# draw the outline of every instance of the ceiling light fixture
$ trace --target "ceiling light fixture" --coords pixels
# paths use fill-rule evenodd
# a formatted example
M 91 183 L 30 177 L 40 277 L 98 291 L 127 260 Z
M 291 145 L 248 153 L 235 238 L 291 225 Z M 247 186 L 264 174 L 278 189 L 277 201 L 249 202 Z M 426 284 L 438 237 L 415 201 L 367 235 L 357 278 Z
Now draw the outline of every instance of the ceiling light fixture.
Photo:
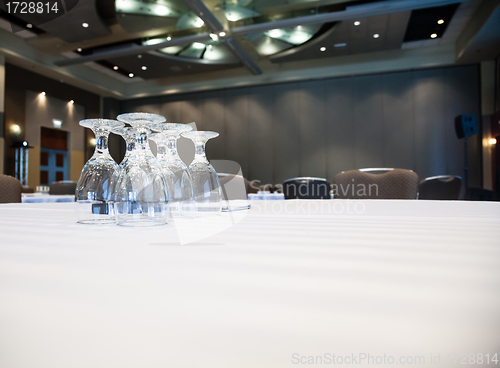
M 140 54 L 136 56 L 140 59 L 141 57 L 142 59 L 142 55 Z
M 172 39 L 169 35 L 166 39 L 168 41 L 170 41 Z
M 147 70 L 147 67 L 146 66 L 142 66 L 141 69 L 143 70 Z
M 69 102 L 70 104 L 74 104 L 76 102 L 74 100 L 70 100 Z
M 46 91 L 45 93 L 44 91 L 40 93 L 42 95 L 40 96 L 45 96 L 46 95 Z
M 225 37 L 226 36 L 226 32 L 222 31 L 220 32 L 219 33 L 219 37 Z
M 497 143 L 497 142 L 496 138 L 490 138 L 488 142 L 490 145 L 496 145 Z
M 430 37 L 434 39 L 435 37 L 436 39 L 438 35 L 435 33 L 431 34 Z
M 133 79 L 134 75 L 133 73 L 129 73 L 129 75 L 128 75 L 131 79 L 132 77 Z
M 82 22 L 82 27 L 87 28 L 89 27 L 89 24 L 85 22 L 83 24 Z
M 119 68 L 119 67 L 115 65 L 113 68 L 114 70 L 118 70 Z
M 377 39 L 378 37 L 379 39 L 380 35 L 376 33 L 376 34 L 373 35 L 373 38 Z
M 218 36 L 216 34 L 212 33 L 210 33 L 210 36 L 212 40 L 216 41 L 218 40 Z
M 326 51 L 326 46 L 325 48 L 324 46 L 320 48 L 321 53 L 322 52 Z
M 82 48 L 77 48 L 77 52 L 82 52 Z
M 30 23 L 29 23 L 27 24 L 26 25 L 27 28 L 31 28 L 34 26 Z
M 437 23 L 441 25 L 442 24 L 444 24 L 444 20 L 442 19 L 438 20 Z
M 354 21 L 354 26 L 358 26 L 362 23 L 360 21 Z

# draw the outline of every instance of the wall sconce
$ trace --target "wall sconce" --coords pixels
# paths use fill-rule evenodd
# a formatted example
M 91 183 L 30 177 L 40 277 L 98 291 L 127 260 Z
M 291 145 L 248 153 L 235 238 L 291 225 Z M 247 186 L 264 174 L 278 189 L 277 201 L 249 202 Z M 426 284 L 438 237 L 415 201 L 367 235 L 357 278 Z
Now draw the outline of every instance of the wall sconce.
M 62 125 L 62 121 L 57 119 L 54 119 L 52 120 L 54 128 L 59 129 L 60 129 Z
M 9 130 L 12 136 L 14 137 L 18 137 L 22 134 L 22 130 L 20 126 L 16 124 L 11 124 L 9 128 Z
M 493 146 L 497 144 L 497 142 L 496 138 L 490 138 L 488 142 L 490 146 Z

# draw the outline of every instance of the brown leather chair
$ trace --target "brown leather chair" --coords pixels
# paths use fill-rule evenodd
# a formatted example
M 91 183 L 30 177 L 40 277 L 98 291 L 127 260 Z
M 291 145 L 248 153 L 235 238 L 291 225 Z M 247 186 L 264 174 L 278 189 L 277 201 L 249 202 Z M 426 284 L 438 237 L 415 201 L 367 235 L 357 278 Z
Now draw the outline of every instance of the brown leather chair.
M 20 182 L 17 178 L 11 176 L 0 174 L 0 203 L 22 203 L 22 186 Z
M 460 176 L 443 175 L 426 178 L 419 183 L 419 193 L 418 198 L 428 200 L 458 200 L 462 184 L 462 180 Z
M 399 169 L 368 169 L 344 171 L 336 175 L 332 182 L 332 187 L 334 199 L 416 199 L 418 187 L 418 175 L 411 170 Z
M 68 195 L 70 194 L 75 195 L 77 183 L 72 181 L 68 181 L 66 180 L 64 181 L 57 181 L 50 184 L 49 193 L 51 195 Z

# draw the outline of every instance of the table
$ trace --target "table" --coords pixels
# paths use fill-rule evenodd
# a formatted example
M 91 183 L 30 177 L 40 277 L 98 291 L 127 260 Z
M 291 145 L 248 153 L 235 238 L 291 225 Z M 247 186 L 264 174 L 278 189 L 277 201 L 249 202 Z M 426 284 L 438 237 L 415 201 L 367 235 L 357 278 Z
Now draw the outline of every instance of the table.
M 75 202 L 75 195 L 51 195 L 47 193 L 22 193 L 22 203 L 38 203 L 59 202 Z
M 392 366 L 377 361 L 415 367 L 455 367 L 456 354 L 474 354 L 475 361 L 500 354 L 500 203 L 378 200 L 348 201 L 254 201 L 251 210 L 228 212 L 211 219 L 196 219 L 191 225 L 172 221 L 166 226 L 146 229 L 76 225 L 72 203 L 20 204 L 0 205 L 0 368 L 60 367 L 270 367 L 329 366 L 333 358 L 337 365 Z M 466 366 L 495 367 L 493 362 Z M 186 233 L 198 234 L 189 239 Z

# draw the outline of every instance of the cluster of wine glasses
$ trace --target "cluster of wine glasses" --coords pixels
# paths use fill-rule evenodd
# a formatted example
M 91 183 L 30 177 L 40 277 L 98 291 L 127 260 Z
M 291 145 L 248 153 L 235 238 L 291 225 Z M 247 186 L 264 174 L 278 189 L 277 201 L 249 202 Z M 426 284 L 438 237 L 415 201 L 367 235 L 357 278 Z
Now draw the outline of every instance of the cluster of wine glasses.
M 95 135 L 96 144 L 94 154 L 85 165 L 78 181 L 76 192 L 76 202 L 78 222 L 88 224 L 103 224 L 116 223 L 123 226 L 153 226 L 166 224 L 169 217 L 191 218 L 203 215 L 220 213 L 222 209 L 222 199 L 220 183 L 217 174 L 205 156 L 205 144 L 209 139 L 217 137 L 219 133 L 206 131 L 192 131 L 191 125 L 172 123 L 165 123 L 166 119 L 162 116 L 148 113 L 126 113 L 118 116 L 117 120 L 101 119 L 88 119 L 80 121 L 80 125 L 91 129 Z M 117 164 L 108 152 L 108 140 L 110 132 L 119 135 L 126 141 L 126 153 L 121 163 Z M 192 140 L 195 146 L 195 156 L 193 161 L 188 167 L 180 158 L 177 151 L 177 141 L 181 136 Z M 157 156 L 153 155 L 149 143 L 150 138 L 157 146 Z

